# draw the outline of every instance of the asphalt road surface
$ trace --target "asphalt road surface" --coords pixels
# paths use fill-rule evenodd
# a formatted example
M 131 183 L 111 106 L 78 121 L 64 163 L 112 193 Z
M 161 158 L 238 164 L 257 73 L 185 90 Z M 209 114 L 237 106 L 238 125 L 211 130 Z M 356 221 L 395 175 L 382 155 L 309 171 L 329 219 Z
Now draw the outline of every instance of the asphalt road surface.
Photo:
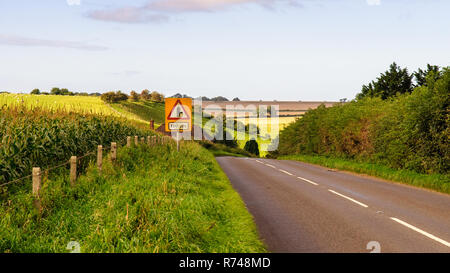
M 301 253 L 334 252 L 450 252 L 450 195 L 435 192 L 339 171 L 335 171 L 325 168 L 295 161 L 225 157 L 218 157 L 218 162 L 229 178 L 234 188 L 238 191 L 255 220 L 260 235 L 272 252 L 297 252 Z

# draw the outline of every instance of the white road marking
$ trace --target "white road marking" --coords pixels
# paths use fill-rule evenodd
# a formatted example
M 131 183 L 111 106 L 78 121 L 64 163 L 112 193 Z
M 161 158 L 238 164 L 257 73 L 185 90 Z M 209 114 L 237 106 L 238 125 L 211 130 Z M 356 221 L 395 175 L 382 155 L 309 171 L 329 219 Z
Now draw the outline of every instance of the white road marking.
M 448 247 L 450 247 L 450 243 L 433 235 L 422 230 L 403 221 L 397 218 L 391 217 L 389 218 L 415 231 L 424 235 L 429 238 L 434 240 Z
M 278 170 L 289 175 L 293 176 L 294 175 L 284 170 L 280 169 Z
M 427 232 L 420 229 L 399 219 L 394 217 L 390 217 L 390 219 L 421 234 L 446 246 L 450 248 L 450 242 L 448 242 Z M 368 208 L 368 205 L 367 205 L 347 196 L 344 195 L 330 189 L 328 189 L 328 191 L 342 197 L 359 205 L 363 207 Z M 297 177 L 297 178 L 317 186 L 318 184 L 302 177 Z M 273 168 L 277 168 L 276 167 L 270 164 L 264 163 L 258 160 L 254 160 L 257 162 Z M 293 174 L 281 169 L 277 169 L 280 171 L 287 174 L 292 176 Z M 378 211 L 375 213 L 383 213 L 382 211 Z M 247 159 L 251 159 L 249 158 L 244 158 Z
M 328 191 L 329 191 L 337 195 L 347 199 L 357 204 L 366 208 L 368 207 L 367 205 L 356 200 L 351 198 L 339 193 L 329 189 Z
M 302 177 L 296 177 L 299 179 L 303 180 L 316 186 L 320 185 L 314 182 L 309 180 Z

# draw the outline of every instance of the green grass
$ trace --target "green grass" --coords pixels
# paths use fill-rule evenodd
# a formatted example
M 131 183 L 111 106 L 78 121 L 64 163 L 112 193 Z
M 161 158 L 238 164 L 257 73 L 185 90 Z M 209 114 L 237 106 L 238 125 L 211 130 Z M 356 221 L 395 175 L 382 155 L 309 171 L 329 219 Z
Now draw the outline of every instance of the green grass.
M 349 171 L 362 174 L 365 174 L 393 181 L 412 185 L 414 186 L 426 188 L 445 193 L 450 193 L 450 175 L 438 174 L 423 174 L 408 170 L 397 170 L 382 165 L 357 161 L 355 160 L 344 159 L 321 156 L 303 155 L 295 155 L 281 156 L 277 159 L 294 160 L 301 161 L 336 169 Z
M 165 119 L 164 115 L 165 111 L 165 104 L 156 102 L 144 101 L 133 102 L 127 101 L 118 103 L 112 104 L 111 103 L 111 107 L 127 117 L 129 116 L 132 118 L 137 118 L 147 122 L 153 119 L 157 125 L 161 125 Z
M 114 165 L 105 159 L 102 177 L 92 165 L 84 176 L 80 176 L 76 188 L 70 188 L 66 177 L 57 177 L 46 181 L 42 191 L 42 203 L 43 209 L 41 213 L 34 209 L 30 192 L 31 186 L 11 196 L 6 193 L 0 195 L 2 203 L 0 207 L 0 252 L 68 252 L 65 247 L 70 240 L 80 242 L 81 252 L 266 252 L 265 247 L 258 238 L 255 225 L 238 194 L 234 190 L 212 155 L 199 145 L 191 142 L 184 142 L 179 153 L 173 144 L 153 147 L 144 146 L 118 149 L 118 162 Z

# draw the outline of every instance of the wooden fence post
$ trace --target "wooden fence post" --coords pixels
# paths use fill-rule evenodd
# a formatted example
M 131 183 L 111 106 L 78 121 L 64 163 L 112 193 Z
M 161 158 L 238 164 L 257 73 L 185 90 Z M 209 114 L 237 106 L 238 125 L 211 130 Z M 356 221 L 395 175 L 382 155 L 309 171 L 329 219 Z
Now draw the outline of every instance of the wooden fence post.
M 102 145 L 98 145 L 97 154 L 97 165 L 99 173 L 101 174 L 102 170 L 102 153 L 103 149 Z
M 131 138 L 129 135 L 127 138 L 127 147 L 131 147 Z
M 115 162 L 117 157 L 117 146 L 116 142 L 112 142 L 111 145 L 111 158 L 112 162 Z
M 135 136 L 134 143 L 137 147 L 138 144 L 138 136 Z
M 77 158 L 76 156 L 72 156 L 70 159 L 70 180 L 71 186 L 75 186 L 77 175 Z
M 156 139 L 157 137 L 156 136 L 152 136 L 152 145 L 155 145 L 156 143 Z
M 41 169 L 38 167 L 34 167 L 32 170 L 32 190 L 33 196 L 38 197 L 39 197 L 39 193 L 41 188 Z
M 154 120 L 152 120 L 154 119 L 150 120 L 150 129 L 153 130 L 154 130 Z
M 32 170 L 32 193 L 34 197 L 33 203 L 35 207 L 39 210 L 41 210 L 40 198 L 41 180 L 41 169 L 38 167 L 34 167 Z
M 145 143 L 145 138 L 143 137 L 141 137 L 141 142 L 140 140 L 141 144 L 143 144 Z
M 151 136 L 147 136 L 147 145 L 150 146 L 151 144 Z

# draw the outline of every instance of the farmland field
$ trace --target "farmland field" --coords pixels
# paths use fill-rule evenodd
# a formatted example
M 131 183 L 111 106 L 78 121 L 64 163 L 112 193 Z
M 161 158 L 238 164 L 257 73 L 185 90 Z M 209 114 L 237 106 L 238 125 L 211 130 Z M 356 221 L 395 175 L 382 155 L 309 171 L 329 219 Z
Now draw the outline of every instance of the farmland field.
M 66 161 L 73 155 L 78 156 L 91 152 L 99 145 L 108 145 L 112 142 L 119 142 L 124 140 L 127 136 L 139 134 L 144 135 L 154 134 L 142 127 L 138 123 L 121 118 L 110 116 L 100 116 L 92 114 L 83 114 L 58 110 L 51 111 L 38 107 L 29 108 L 24 106 L 8 106 L 0 108 L 0 184 L 11 180 L 20 178 L 30 174 L 32 167 L 38 167 L 49 168 Z
M 268 153 L 268 146 L 272 143 L 272 139 L 276 138 L 278 135 L 277 131 L 272 132 L 270 125 L 273 121 L 276 126 L 275 120 L 271 120 L 271 118 L 263 119 L 252 118 L 237 118 L 237 121 L 241 122 L 245 125 L 249 124 L 253 124 L 257 125 L 261 132 L 261 136 L 256 139 L 259 145 L 260 152 L 260 156 L 263 157 Z M 279 131 L 280 131 L 291 123 L 298 119 L 298 117 L 278 117 L 278 127 Z M 238 140 L 238 144 L 240 148 L 244 148 L 245 144 L 248 140 Z M 266 138 L 265 134 L 269 134 L 270 138 Z
M 0 94 L 0 106 L 23 106 L 28 109 L 32 109 L 38 107 L 46 110 L 53 111 L 73 112 L 83 114 L 91 114 L 108 116 L 119 117 L 123 117 L 140 122 L 145 122 L 139 116 L 131 112 L 123 111 L 118 111 L 104 102 L 99 97 L 83 96 L 71 96 L 49 95 L 10 94 Z
M 15 106 L 22 105 L 28 108 L 40 107 L 49 110 L 55 110 L 71 112 L 86 113 L 101 115 L 121 116 L 107 105 L 98 97 L 78 96 L 40 95 L 14 94 L 0 94 L 0 105 Z
M 110 106 L 96 97 L 40 96 L 3 94 L 0 98 L 0 185 L 0 252 L 66 252 L 66 244 L 74 239 L 81 243 L 82 252 L 265 252 L 265 247 L 259 239 L 251 216 L 210 153 L 196 143 L 185 143 L 180 154 L 172 144 L 153 146 L 142 145 L 121 149 L 127 136 L 148 136 L 155 133 L 142 125 L 141 121 L 152 119 L 160 121 L 164 118 L 163 104 L 147 102 L 121 102 Z M 39 193 L 39 211 L 32 207 L 36 200 L 32 192 L 31 169 L 37 166 L 42 168 L 42 187 Z M 73 155 L 78 156 L 77 166 L 78 178 L 75 186 L 71 186 L 67 161 Z M 95 163 L 95 152 L 99 144 L 103 145 L 105 157 L 102 174 L 98 173 Z M 118 160 L 113 164 L 108 158 L 110 142 L 119 142 Z M 89 151 L 90 156 L 82 160 Z M 128 240 L 123 237 L 126 232 Z
M 257 108 L 260 106 L 271 106 L 275 105 L 279 107 L 279 115 L 282 116 L 286 115 L 293 116 L 293 115 L 297 116 L 305 114 L 309 109 L 314 109 L 323 104 L 327 107 L 332 106 L 338 102 L 316 101 L 312 102 L 300 101 L 226 101 L 222 102 L 208 101 L 202 101 L 202 108 L 208 107 L 208 109 L 224 109 L 228 106 L 237 107 L 235 108 L 244 107 L 240 109 L 248 108 L 249 106 L 253 106 Z
M 321 105 L 325 105 L 327 108 L 337 103 L 335 102 L 321 102 L 285 101 L 226 101 L 222 102 L 208 101 L 203 101 L 202 106 L 203 110 L 207 107 L 210 111 L 214 112 L 214 110 L 224 110 L 228 106 L 232 106 L 237 109 L 236 116 L 236 120 L 246 125 L 249 124 L 254 124 L 258 126 L 261 131 L 261 136 L 257 137 L 256 140 L 259 144 L 260 156 L 263 157 L 267 154 L 268 146 L 271 144 L 272 140 L 278 136 L 278 131 L 271 132 L 271 127 L 266 125 L 271 122 L 270 118 L 267 120 L 254 117 L 246 117 L 246 113 L 244 109 L 253 106 L 257 108 L 260 106 L 271 106 L 276 105 L 279 107 L 278 128 L 281 131 L 290 124 L 294 122 L 309 110 L 314 109 Z M 240 148 L 243 148 L 248 139 L 248 135 L 246 140 L 238 140 L 238 144 Z M 271 137 L 268 139 L 266 134 Z
M 164 122 L 164 104 L 152 102 L 142 101 L 134 102 L 128 101 L 112 104 L 108 104 L 102 101 L 99 97 L 81 96 L 34 95 L 22 94 L 0 94 L 0 106 L 23 106 L 28 109 L 39 108 L 52 111 L 73 112 L 83 114 L 90 114 L 117 117 L 123 117 L 140 124 L 144 128 L 152 118 L 155 121 L 156 128 Z M 257 124 L 261 131 L 269 133 L 271 139 L 264 139 L 258 136 L 257 140 L 260 146 L 261 156 L 265 156 L 268 144 L 269 146 L 272 139 L 276 137 L 276 133 L 271 132 L 270 128 L 265 125 L 267 121 L 263 120 L 259 124 L 257 118 L 249 118 L 239 117 L 236 119 L 244 124 Z M 269 102 L 274 104 L 280 104 L 280 108 L 285 110 L 288 108 L 297 109 L 308 107 L 316 107 L 316 103 L 280 102 Z M 279 117 L 279 130 L 281 130 L 294 121 L 299 117 Z M 239 148 L 245 147 L 246 140 L 238 140 Z M 251 103 L 263 103 L 268 104 L 268 102 L 239 102 L 245 106 Z M 205 106 L 211 104 L 211 102 L 203 102 Z

